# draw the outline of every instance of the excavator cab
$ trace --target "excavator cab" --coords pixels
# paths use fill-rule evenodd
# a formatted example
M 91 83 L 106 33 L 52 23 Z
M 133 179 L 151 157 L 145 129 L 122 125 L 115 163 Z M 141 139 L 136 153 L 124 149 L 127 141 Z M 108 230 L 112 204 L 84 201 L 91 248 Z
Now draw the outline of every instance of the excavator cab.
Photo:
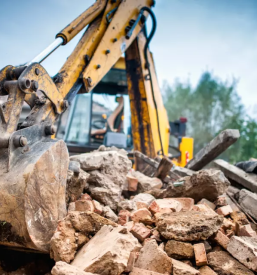
M 67 111 L 62 115 L 57 124 L 58 128 L 56 138 L 64 140 L 68 147 L 70 155 L 87 152 L 97 149 L 101 145 L 114 146 L 130 151 L 133 146 L 131 128 L 131 116 L 130 105 L 127 86 L 127 80 L 125 68 L 125 61 L 122 56 L 113 67 L 92 91 L 89 93 L 78 94 L 72 102 Z

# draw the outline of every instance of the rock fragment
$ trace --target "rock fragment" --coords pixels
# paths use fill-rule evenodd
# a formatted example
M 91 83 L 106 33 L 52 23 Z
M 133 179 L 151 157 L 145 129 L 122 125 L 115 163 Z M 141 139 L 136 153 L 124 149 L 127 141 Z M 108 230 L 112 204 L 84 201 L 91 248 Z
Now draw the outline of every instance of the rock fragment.
M 192 259 L 194 256 L 194 249 L 192 244 L 190 243 L 181 242 L 172 240 L 170 240 L 166 243 L 165 247 L 165 251 L 169 257 L 180 260 L 183 259 Z
M 247 237 L 241 237 L 233 236 L 230 240 L 230 241 L 227 247 L 227 251 L 235 258 L 243 264 L 250 269 L 254 271 L 257 271 L 257 241 L 255 238 Z
M 118 223 L 118 217 L 109 206 L 105 206 L 104 208 L 103 206 L 103 213 L 104 217 L 116 223 L 117 221 Z
M 163 214 L 159 217 L 156 223 L 158 231 L 160 232 L 163 237 L 167 239 L 171 239 L 181 241 L 194 241 L 205 240 L 213 234 L 218 231 L 221 226 L 223 221 L 223 217 L 216 214 L 212 214 L 192 211 L 186 211 L 188 212 L 183 212 Z
M 173 267 L 173 275 L 199 275 L 200 273 L 199 271 L 189 265 L 179 261 L 172 259 Z
M 257 207 L 256 209 L 257 201 L 257 194 L 251 192 L 245 189 L 241 189 L 238 195 L 238 201 L 240 205 L 243 209 L 246 209 L 247 213 L 251 215 L 254 219 L 257 219 Z
M 254 273 L 247 268 L 232 257 L 227 252 L 223 251 L 215 251 L 217 252 L 212 252 L 207 255 L 208 261 L 209 266 L 217 273 L 223 275 L 254 275 Z
M 168 257 L 166 253 L 158 247 L 158 246 L 155 240 L 150 240 L 145 243 L 145 244 L 141 250 L 138 258 L 135 264 L 135 268 L 136 267 L 147 270 L 157 272 L 163 274 L 168 273 L 169 275 L 172 271 L 172 259 Z
M 126 268 L 130 254 L 139 244 L 137 239 L 123 227 L 118 227 L 114 228 L 111 226 L 103 226 L 99 232 L 83 247 L 79 250 L 76 256 L 71 265 L 81 269 L 87 272 L 102 274 L 117 275 L 121 274 Z

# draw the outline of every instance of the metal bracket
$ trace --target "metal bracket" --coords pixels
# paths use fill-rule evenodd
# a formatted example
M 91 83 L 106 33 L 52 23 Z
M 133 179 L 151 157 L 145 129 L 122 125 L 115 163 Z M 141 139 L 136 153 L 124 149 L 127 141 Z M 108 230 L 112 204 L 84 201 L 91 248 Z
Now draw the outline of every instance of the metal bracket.
M 33 63 L 27 67 L 21 75 L 22 76 L 19 77 L 28 79 L 31 81 L 37 81 L 38 85 L 38 89 L 51 101 L 54 106 L 54 109 L 57 114 L 61 114 L 65 109 L 65 106 L 63 98 L 52 79 L 47 72 L 40 64 L 36 63 Z

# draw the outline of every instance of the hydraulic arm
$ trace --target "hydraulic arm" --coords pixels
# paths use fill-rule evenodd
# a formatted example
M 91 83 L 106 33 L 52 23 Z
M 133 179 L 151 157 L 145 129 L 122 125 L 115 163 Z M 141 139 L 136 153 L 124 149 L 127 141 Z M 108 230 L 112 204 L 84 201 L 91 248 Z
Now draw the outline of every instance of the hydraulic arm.
M 3 225 L 0 229 L 0 243 L 5 245 L 18 246 L 44 251 L 49 251 L 49 242 L 57 225 L 57 221 L 65 216 L 66 210 L 65 197 L 66 177 L 69 159 L 66 144 L 61 140 L 51 139 L 51 135 L 55 132 L 54 122 L 65 111 L 76 94 L 90 92 L 111 68 L 124 52 L 126 56 L 128 86 L 132 115 L 132 127 L 134 138 L 134 148 L 152 157 L 158 154 L 168 154 L 169 126 L 158 85 L 152 57 L 148 49 L 149 42 L 154 32 L 155 24 L 155 18 L 151 8 L 154 4 L 154 0 L 99 0 L 87 10 L 56 35 L 56 40 L 40 54 L 24 66 L 7 66 L 0 71 L 0 96 L 8 96 L 7 101 L 0 105 L 0 208 L 0 221 Z M 66 44 L 84 28 L 86 29 L 78 44 L 58 73 L 52 79 L 40 63 L 60 46 Z M 30 106 L 31 112 L 22 124 L 18 124 L 21 111 L 24 101 Z M 146 19 L 149 13 L 153 21 L 153 30 L 147 39 L 144 30 Z

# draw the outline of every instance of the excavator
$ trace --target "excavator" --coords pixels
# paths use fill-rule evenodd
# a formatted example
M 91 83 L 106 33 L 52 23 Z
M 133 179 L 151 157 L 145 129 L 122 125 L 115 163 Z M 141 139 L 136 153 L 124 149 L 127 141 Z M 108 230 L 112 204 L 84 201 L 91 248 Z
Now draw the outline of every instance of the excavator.
M 69 158 L 68 145 L 70 153 L 87 152 L 102 144 L 124 148 L 131 151 L 139 151 L 152 158 L 159 156 L 169 156 L 169 138 L 172 133 L 179 139 L 177 164 L 182 166 L 193 157 L 193 140 L 185 136 L 185 118 L 169 123 L 158 84 L 152 55 L 148 48 L 156 28 L 156 19 L 152 10 L 155 0 L 97 0 L 94 4 L 56 35 L 55 41 L 31 61 L 21 66 L 8 65 L 0 71 L 0 97 L 8 97 L 0 106 L 0 244 L 23 249 L 30 249 L 42 252 L 49 252 L 49 243 L 57 225 L 57 221 L 66 216 L 65 191 Z M 60 70 L 53 78 L 40 63 L 59 47 L 68 43 L 83 29 L 84 33 L 74 50 Z M 20 116 L 25 102 L 31 111 L 21 123 Z M 152 29 L 147 36 L 146 21 L 149 16 L 152 21 Z M 112 103 L 106 104 L 107 100 L 103 95 L 112 96 Z

